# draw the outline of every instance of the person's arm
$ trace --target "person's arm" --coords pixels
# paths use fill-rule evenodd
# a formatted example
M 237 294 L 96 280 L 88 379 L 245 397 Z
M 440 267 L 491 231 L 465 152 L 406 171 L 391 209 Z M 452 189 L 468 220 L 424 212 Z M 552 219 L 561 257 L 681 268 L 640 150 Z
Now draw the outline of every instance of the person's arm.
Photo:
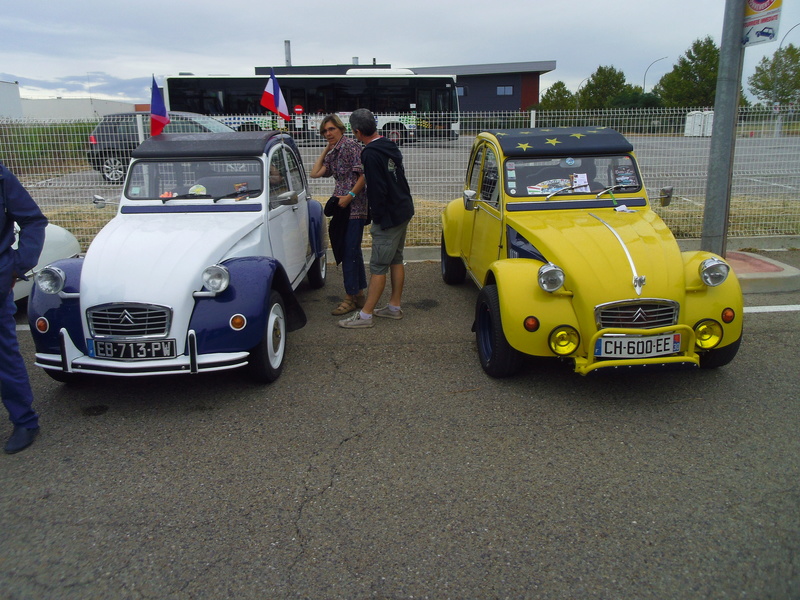
M 44 243 L 45 229 L 48 221 L 27 191 L 12 173 L 7 169 L 3 169 L 2 175 L 6 201 L 6 210 L 8 219 L 17 223 L 20 227 L 17 250 L 12 252 L 14 275 L 22 279 L 27 272 L 37 264 Z
M 312 178 L 317 178 L 329 176 L 331 175 L 327 167 L 324 163 L 324 160 L 328 153 L 335 147 L 329 143 L 322 151 L 316 160 L 310 171 L 309 176 Z

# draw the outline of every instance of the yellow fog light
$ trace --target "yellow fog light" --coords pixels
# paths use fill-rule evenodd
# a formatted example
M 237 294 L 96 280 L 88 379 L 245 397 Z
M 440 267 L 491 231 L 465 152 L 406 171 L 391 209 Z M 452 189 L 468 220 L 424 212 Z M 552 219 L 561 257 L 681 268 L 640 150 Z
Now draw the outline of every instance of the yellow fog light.
M 717 322 L 713 320 L 705 320 L 696 324 L 694 328 L 696 336 L 696 346 L 701 349 L 705 350 L 714 348 L 721 342 L 723 335 L 722 326 Z
M 549 340 L 549 346 L 554 353 L 559 356 L 566 356 L 576 351 L 580 342 L 580 334 L 571 326 L 564 325 L 556 328 L 550 333 Z

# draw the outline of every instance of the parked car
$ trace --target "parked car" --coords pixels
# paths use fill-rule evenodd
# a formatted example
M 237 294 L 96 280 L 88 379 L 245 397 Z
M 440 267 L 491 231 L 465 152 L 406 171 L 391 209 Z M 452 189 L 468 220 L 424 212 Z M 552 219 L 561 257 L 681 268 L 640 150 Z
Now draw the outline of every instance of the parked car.
M 50 263 L 59 259 L 76 257 L 81 251 L 80 243 L 72 233 L 62 227 L 49 223 L 45 230 L 45 239 L 38 263 L 27 275 L 27 280 L 17 281 L 13 289 L 14 293 L 14 300 L 18 302 L 28 297 L 31 291 L 33 284 L 32 274 L 38 271 Z M 19 230 L 15 223 L 15 235 Z M 16 241 L 13 246 L 16 247 Z
M 681 252 L 670 230 L 652 209 L 631 144 L 620 133 L 608 128 L 575 127 L 484 131 L 476 137 L 468 164 L 463 198 L 449 202 L 442 216 L 441 266 L 444 282 L 458 284 L 469 275 L 479 287 L 474 324 L 480 363 L 486 373 L 495 377 L 511 376 L 523 366 L 525 355 L 567 359 L 580 375 L 608 368 L 682 365 L 717 367 L 729 363 L 737 353 L 742 335 L 743 300 L 739 282 L 724 259 L 706 251 Z M 661 190 L 662 204 L 670 202 L 672 189 Z
M 150 136 L 150 112 L 131 112 L 105 115 L 89 137 L 89 147 L 87 153 L 87 159 L 94 169 L 100 172 L 107 182 L 122 184 L 132 151 L 142 142 Z M 164 133 L 203 133 L 212 132 L 221 133 L 233 131 L 233 129 L 211 117 L 187 112 L 169 112 L 170 122 L 164 129 Z
M 209 372 L 246 366 L 257 381 L 270 382 L 279 377 L 284 365 L 288 332 L 302 327 L 307 320 L 295 292 L 306 276 L 312 289 L 324 286 L 326 274 L 326 246 L 322 205 L 310 196 L 305 172 L 296 146 L 290 135 L 274 132 L 165 134 L 146 140 L 134 152 L 116 216 L 99 232 L 83 258 L 56 261 L 37 274 L 28 314 L 36 347 L 36 364 L 59 382 L 90 375 L 135 376 Z M 102 206 L 106 202 L 97 196 L 95 202 Z

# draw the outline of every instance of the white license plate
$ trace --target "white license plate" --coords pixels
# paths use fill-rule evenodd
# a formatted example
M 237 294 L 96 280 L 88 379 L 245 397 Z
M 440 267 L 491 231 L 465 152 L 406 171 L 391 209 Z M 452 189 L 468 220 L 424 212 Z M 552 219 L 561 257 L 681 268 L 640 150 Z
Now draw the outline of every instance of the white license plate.
M 175 358 L 176 354 L 176 339 L 170 339 L 147 341 L 116 341 L 94 340 L 89 339 L 87 343 L 90 356 L 97 358 L 121 360 L 149 360 Z
M 656 336 L 638 336 L 612 335 L 604 336 L 597 340 L 594 351 L 595 357 L 608 358 L 646 358 L 669 355 L 680 352 L 681 342 L 681 333 L 670 333 Z

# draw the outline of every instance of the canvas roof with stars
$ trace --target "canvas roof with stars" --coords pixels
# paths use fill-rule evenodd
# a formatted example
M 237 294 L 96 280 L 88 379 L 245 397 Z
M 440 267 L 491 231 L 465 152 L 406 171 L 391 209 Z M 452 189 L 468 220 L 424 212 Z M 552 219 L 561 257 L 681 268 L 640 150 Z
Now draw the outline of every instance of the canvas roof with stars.
M 551 128 L 534 128 L 486 130 L 496 137 L 506 157 L 525 157 L 558 155 L 571 156 L 631 152 L 633 148 L 632 144 L 616 130 L 605 127 L 555 127 Z

